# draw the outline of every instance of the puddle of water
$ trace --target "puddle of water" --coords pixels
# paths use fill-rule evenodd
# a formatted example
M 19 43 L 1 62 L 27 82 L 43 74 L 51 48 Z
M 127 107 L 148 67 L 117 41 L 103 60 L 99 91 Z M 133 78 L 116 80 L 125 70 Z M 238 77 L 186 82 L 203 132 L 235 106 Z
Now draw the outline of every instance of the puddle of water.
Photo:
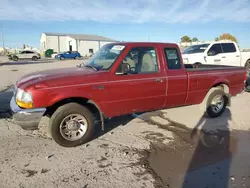
M 9 92 L 14 92 L 14 88 L 15 90 L 14 85 L 9 85 L 11 86 L 8 86 L 3 90 L 0 91 L 0 93 Z
M 151 151 L 148 160 L 150 168 L 160 177 L 165 185 L 169 185 L 171 187 L 183 187 L 187 188 L 192 187 L 229 187 L 230 183 L 230 176 L 231 168 L 233 161 L 242 161 L 238 158 L 242 156 L 250 155 L 250 145 L 249 147 L 250 132 L 238 131 L 234 131 L 231 133 L 228 131 L 217 131 L 216 133 L 206 132 L 201 133 L 194 138 L 187 142 L 187 139 L 183 140 L 182 137 L 184 138 L 190 137 L 191 133 L 185 132 L 181 138 L 180 135 L 176 137 L 174 142 L 169 145 L 165 145 L 156 143 L 151 143 Z M 250 161 L 244 161 L 245 164 L 250 166 Z M 239 175 L 246 173 L 237 170 Z M 250 181 L 248 185 L 250 187 Z
M 216 126 L 213 126 L 213 122 L 210 118 L 207 122 L 207 118 L 201 117 L 194 129 L 189 128 L 186 126 L 177 122 L 173 122 L 161 113 L 155 114 L 149 114 L 148 116 L 139 117 L 148 123 L 157 125 L 158 127 L 172 132 L 174 136 L 174 140 L 168 144 L 160 143 L 161 135 L 153 135 L 156 142 L 151 142 L 151 148 L 142 160 L 147 160 L 147 168 L 151 169 L 154 177 L 160 178 L 165 187 L 184 188 L 211 188 L 215 188 L 242 187 L 243 184 L 250 188 L 250 163 L 249 159 L 250 153 L 250 131 L 229 131 L 229 123 L 232 119 L 230 110 L 226 108 L 225 117 L 221 119 L 217 127 L 218 119 L 215 118 Z M 153 120 L 152 116 L 159 116 L 166 120 L 163 124 L 160 123 Z M 238 182 L 230 180 L 236 175 L 237 175 Z
M 7 92 L 14 92 L 14 88 L 15 89 L 13 85 L 11 86 L 10 86 L 4 91 Z

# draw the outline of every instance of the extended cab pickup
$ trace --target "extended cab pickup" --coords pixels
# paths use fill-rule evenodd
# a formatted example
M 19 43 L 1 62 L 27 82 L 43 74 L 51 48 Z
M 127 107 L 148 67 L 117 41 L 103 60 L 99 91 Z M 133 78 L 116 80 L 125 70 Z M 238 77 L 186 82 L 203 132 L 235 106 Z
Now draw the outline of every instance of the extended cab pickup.
M 90 140 L 98 126 L 99 121 L 104 129 L 104 119 L 127 114 L 156 110 L 187 105 L 202 104 L 205 113 L 212 118 L 220 116 L 224 111 L 227 105 L 230 105 L 230 97 L 235 96 L 244 90 L 244 83 L 246 79 L 246 69 L 242 67 L 238 67 L 209 65 L 192 66 L 183 64 L 180 50 L 176 44 L 164 43 L 113 43 L 104 45 L 99 51 L 86 62 L 76 67 L 51 70 L 33 73 L 20 78 L 16 85 L 16 90 L 11 101 L 11 107 L 15 122 L 20 125 L 23 129 L 37 129 L 41 118 L 44 116 L 50 116 L 50 129 L 52 137 L 59 145 L 66 147 L 71 147 L 83 144 Z
M 217 42 L 206 43 L 194 45 L 190 46 L 183 50 L 182 54 L 183 58 L 184 64 L 209 64 L 220 65 L 239 66 L 246 67 L 249 72 L 250 68 L 250 52 L 241 52 L 237 44 L 237 43 L 230 41 L 215 41 Z

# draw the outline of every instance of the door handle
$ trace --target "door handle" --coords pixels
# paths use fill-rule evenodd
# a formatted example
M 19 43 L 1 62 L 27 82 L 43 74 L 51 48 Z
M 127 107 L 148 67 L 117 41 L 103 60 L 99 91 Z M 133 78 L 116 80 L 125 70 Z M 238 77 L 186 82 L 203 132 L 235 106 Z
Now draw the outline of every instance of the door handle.
M 240 55 L 235 56 L 238 57 L 240 57 Z
M 157 77 L 156 82 L 158 82 L 162 83 L 164 81 L 162 79 L 158 78 Z
M 226 58 L 226 56 L 221 57 L 224 58 Z

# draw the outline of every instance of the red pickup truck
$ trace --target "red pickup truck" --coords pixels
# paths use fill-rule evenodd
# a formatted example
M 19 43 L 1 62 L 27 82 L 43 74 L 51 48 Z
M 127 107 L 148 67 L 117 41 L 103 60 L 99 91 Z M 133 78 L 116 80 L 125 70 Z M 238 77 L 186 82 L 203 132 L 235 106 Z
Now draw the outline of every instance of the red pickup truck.
M 80 145 L 89 141 L 100 123 L 104 129 L 104 120 L 111 117 L 134 113 L 163 109 L 188 105 L 201 104 L 204 106 L 204 112 L 212 118 L 220 116 L 224 111 L 227 105 L 230 105 L 230 98 L 240 93 L 244 90 L 245 82 L 247 76 L 245 68 L 213 65 L 184 65 L 182 59 L 180 51 L 176 44 L 166 43 L 132 43 L 113 43 L 105 45 L 93 56 L 86 62 L 71 68 L 64 68 L 33 73 L 20 78 L 16 85 L 16 90 L 11 101 L 11 107 L 13 114 L 14 121 L 24 129 L 37 129 L 40 119 L 44 116 L 50 116 L 50 129 L 52 137 L 59 145 L 66 147 L 72 147 Z

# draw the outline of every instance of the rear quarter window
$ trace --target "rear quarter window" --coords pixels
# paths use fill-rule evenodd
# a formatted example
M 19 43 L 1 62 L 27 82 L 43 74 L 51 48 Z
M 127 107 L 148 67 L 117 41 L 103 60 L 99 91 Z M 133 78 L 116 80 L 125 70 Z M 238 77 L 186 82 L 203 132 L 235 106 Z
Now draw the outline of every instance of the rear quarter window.
M 167 66 L 169 70 L 174 70 L 181 69 L 181 65 L 180 58 L 178 52 L 176 48 L 165 48 L 164 51 L 167 63 Z
M 223 43 L 221 44 L 223 51 L 223 53 L 231 53 L 236 52 L 236 48 L 234 44 L 235 43 Z

